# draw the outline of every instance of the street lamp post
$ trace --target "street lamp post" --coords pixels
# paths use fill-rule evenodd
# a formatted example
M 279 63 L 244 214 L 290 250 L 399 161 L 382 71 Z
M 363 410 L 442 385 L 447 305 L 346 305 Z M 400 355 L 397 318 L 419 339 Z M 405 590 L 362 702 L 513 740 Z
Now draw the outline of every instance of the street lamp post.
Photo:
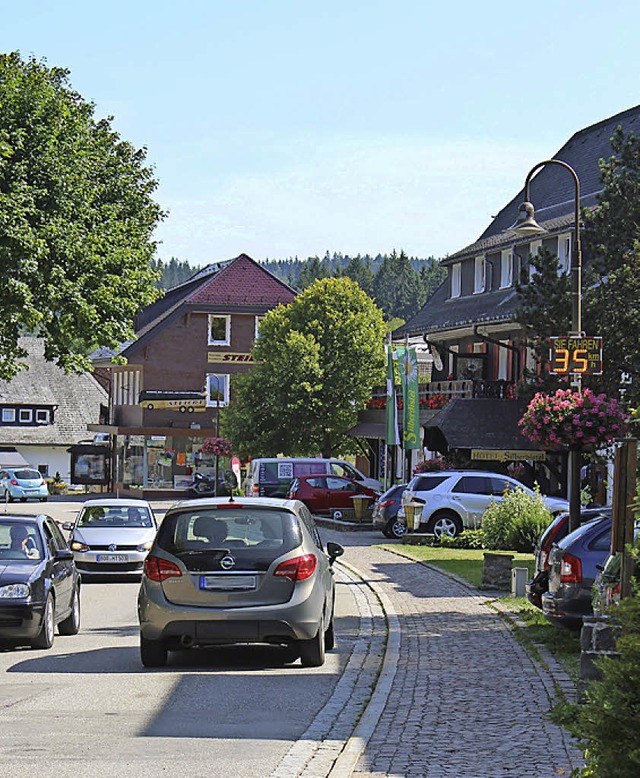
M 536 164 L 529 172 L 525 180 L 524 201 L 519 208 L 518 217 L 511 230 L 519 235 L 526 236 L 548 232 L 535 221 L 534 207 L 530 201 L 530 182 L 536 171 L 549 164 L 555 164 L 567 170 L 573 178 L 575 189 L 574 216 L 574 238 L 571 255 L 571 337 L 582 337 L 581 285 L 582 263 L 580 236 L 580 183 L 576 172 L 569 164 L 557 159 L 549 159 Z M 569 449 L 569 478 L 570 530 L 576 529 L 580 522 L 580 454 L 579 450 Z M 581 375 L 573 373 L 572 384 L 581 392 Z

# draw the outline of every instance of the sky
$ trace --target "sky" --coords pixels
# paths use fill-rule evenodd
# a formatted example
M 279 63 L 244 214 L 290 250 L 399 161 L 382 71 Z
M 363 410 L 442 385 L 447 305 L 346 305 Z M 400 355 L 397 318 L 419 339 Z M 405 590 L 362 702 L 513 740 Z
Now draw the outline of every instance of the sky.
M 333 253 L 374 255 L 403 250 L 412 257 L 444 257 L 475 241 L 497 212 L 521 190 L 529 168 L 554 154 L 577 131 L 640 103 L 640 4 L 635 0 L 542 0 L 529 4 L 492 0 L 322 0 L 110 0 L 101 4 L 82 0 L 5 0 L 0 17 L 0 49 L 69 69 L 71 86 L 95 106 L 96 117 L 113 116 L 113 128 L 136 147 L 145 147 L 159 185 L 154 196 L 168 215 L 156 232 L 157 256 L 202 265 L 247 253 L 257 260 L 317 256 Z

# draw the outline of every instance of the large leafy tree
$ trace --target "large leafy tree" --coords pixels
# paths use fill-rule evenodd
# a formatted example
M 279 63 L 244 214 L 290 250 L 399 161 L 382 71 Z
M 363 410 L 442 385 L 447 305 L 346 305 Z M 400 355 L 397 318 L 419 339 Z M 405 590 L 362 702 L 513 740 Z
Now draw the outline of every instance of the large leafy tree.
M 260 334 L 253 352 L 256 364 L 250 372 L 238 377 L 234 383 L 234 401 L 222 413 L 222 428 L 239 453 L 253 456 L 322 454 L 328 456 L 352 449 L 354 441 L 345 434 L 357 421 L 358 412 L 370 396 L 372 387 L 384 381 L 384 325 L 382 313 L 361 288 L 349 278 L 326 278 L 315 282 L 286 307 L 280 306 L 267 314 L 260 324 Z
M 36 334 L 45 339 L 45 356 L 68 370 L 82 370 L 91 366 L 86 355 L 97 346 L 115 346 L 131 336 L 131 323 L 136 312 L 155 298 L 155 273 L 150 264 L 155 248 L 151 235 L 163 212 L 151 197 L 157 184 L 146 162 L 146 150 L 137 150 L 113 131 L 109 119 L 96 120 L 93 107 L 70 87 L 68 71 L 32 59 L 24 60 L 16 52 L 0 55 L 0 261 L 4 277 L 0 289 L 0 378 L 9 379 L 17 373 L 23 353 L 17 342 L 23 333 Z

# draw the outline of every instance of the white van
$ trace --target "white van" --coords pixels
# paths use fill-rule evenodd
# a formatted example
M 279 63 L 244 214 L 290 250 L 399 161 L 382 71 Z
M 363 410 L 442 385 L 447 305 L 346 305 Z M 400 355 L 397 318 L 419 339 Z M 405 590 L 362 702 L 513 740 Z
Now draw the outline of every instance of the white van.
M 303 475 L 328 474 L 345 476 L 367 487 L 382 492 L 382 485 L 378 480 L 367 477 L 351 464 L 343 460 L 328 458 L 294 458 L 278 457 L 276 458 L 257 458 L 251 461 L 247 473 L 245 484 L 245 495 L 250 496 L 261 496 L 284 497 L 289 484 L 293 478 Z

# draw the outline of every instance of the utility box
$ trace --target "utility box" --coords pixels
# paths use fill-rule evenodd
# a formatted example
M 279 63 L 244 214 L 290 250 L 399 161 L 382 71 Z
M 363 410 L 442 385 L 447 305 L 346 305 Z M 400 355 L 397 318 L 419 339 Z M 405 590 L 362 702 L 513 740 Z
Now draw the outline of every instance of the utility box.
M 524 567 L 514 567 L 511 571 L 511 595 L 514 597 L 524 597 L 526 594 L 526 584 L 529 574 L 528 568 Z

